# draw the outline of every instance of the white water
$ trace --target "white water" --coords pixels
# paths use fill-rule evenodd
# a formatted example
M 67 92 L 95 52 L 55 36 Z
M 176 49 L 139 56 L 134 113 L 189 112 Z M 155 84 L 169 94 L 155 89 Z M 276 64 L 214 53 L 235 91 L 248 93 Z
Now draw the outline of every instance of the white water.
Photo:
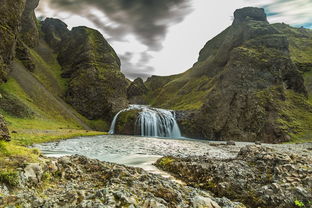
M 152 108 L 148 106 L 140 105 L 132 105 L 128 108 L 122 110 L 116 114 L 112 122 L 111 127 L 109 133 L 114 135 L 116 123 L 120 114 L 120 113 L 132 110 L 140 110 L 139 114 L 135 124 L 138 129 L 140 129 L 141 136 L 161 137 L 180 138 L 181 134 L 179 127 L 176 121 L 174 111 L 156 108 Z

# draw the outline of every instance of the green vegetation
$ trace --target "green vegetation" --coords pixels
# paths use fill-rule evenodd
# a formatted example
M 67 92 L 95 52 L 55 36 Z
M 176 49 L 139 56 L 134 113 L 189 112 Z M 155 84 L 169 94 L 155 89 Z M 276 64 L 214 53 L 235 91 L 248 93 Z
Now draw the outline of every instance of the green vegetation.
M 308 100 L 303 96 L 293 92 L 289 90 L 286 93 L 286 101 L 278 101 L 278 105 L 280 106 L 280 117 L 277 122 L 281 125 L 281 129 L 289 132 L 292 138 L 292 142 L 304 142 L 312 140 L 312 104 L 311 100 Z
M 18 185 L 19 181 L 18 180 L 18 173 L 15 171 L 5 171 L 1 170 L 0 173 L 0 182 L 1 182 L 13 187 L 17 185 Z
M 159 107 L 168 108 L 175 110 L 193 110 L 200 109 L 203 104 L 205 100 L 206 95 L 208 94 L 211 89 L 211 83 L 212 79 L 207 76 L 203 76 L 199 78 L 195 81 L 191 79 L 186 76 L 181 77 L 170 81 L 162 87 L 158 89 L 153 92 L 149 92 L 146 99 L 151 105 Z
M 161 160 L 157 162 L 157 166 L 158 164 L 159 166 L 164 167 L 175 161 L 175 159 L 171 157 L 164 157 L 160 159 Z
M 49 63 L 44 60 L 41 56 L 39 56 L 37 52 L 32 49 L 29 49 L 33 60 L 35 61 L 36 67 L 36 68 L 33 73 L 38 80 L 50 91 L 55 94 L 60 96 L 64 95 L 67 88 L 67 79 L 62 78 L 61 76 L 62 72 L 61 67 L 58 63 L 57 60 L 57 55 L 52 53 L 49 54 L 50 58 Z

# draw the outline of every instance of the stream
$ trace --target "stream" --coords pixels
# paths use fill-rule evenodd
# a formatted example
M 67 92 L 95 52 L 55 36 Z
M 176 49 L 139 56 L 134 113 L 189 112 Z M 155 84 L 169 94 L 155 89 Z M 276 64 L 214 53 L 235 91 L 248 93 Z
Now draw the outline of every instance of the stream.
M 157 160 L 163 156 L 169 155 L 182 157 L 207 155 L 209 153 L 209 157 L 224 158 L 234 157 L 239 149 L 231 151 L 226 149 L 218 148 L 211 146 L 211 142 L 203 140 L 185 139 L 159 138 L 118 135 L 102 135 L 104 136 L 81 137 L 49 143 L 39 144 L 33 146 L 40 149 L 45 156 L 50 157 L 59 157 L 73 155 L 77 154 L 85 156 L 89 158 L 97 159 L 103 161 L 116 163 L 134 167 L 139 167 L 149 172 L 162 175 L 165 177 L 170 177 L 169 175 L 158 169 L 153 165 Z

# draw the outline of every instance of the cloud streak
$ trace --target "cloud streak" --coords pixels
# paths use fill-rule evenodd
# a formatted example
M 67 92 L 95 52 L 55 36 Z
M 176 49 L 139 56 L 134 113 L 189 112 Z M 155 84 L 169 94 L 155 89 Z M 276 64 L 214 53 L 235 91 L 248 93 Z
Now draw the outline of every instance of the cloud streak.
M 311 27 L 312 21 L 312 1 L 310 0 L 264 0 L 258 1 L 254 0 L 250 2 L 252 2 L 257 6 L 262 7 L 265 9 L 271 23 L 272 22 L 284 22 L 291 25 L 296 26 L 300 26 Z

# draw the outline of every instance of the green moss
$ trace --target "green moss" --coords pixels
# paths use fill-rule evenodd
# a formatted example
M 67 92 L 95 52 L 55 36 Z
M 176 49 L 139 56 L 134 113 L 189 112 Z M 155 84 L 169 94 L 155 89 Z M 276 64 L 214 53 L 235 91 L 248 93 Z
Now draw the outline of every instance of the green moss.
M 175 162 L 175 159 L 171 157 L 165 157 L 161 158 L 158 162 L 158 166 L 159 165 L 162 167 L 168 166 L 169 165 L 174 162 Z
M 312 141 L 312 103 L 303 96 L 293 92 L 294 91 L 286 90 L 286 102 L 279 101 L 280 111 L 280 118 L 276 121 L 280 124 L 281 128 L 288 132 L 292 137 L 292 142 Z
M 115 128 L 115 132 L 119 134 L 132 135 L 137 135 L 136 128 L 136 121 L 138 117 L 140 111 L 138 110 L 132 110 L 128 111 L 120 113 L 117 119 Z
M 61 77 L 62 71 L 61 66 L 58 64 L 57 59 L 57 55 L 55 54 L 51 54 L 49 63 L 42 58 L 37 52 L 32 49 L 29 48 L 29 50 L 33 60 L 35 61 L 36 67 L 36 68 L 33 73 L 40 82 L 50 91 L 55 94 L 60 96 L 64 95 L 67 89 L 68 79 L 65 79 Z
M 171 81 L 166 84 L 162 87 L 157 89 L 157 90 L 152 92 L 150 91 L 146 97 L 147 102 L 154 106 L 173 109 L 174 110 L 191 110 L 200 109 L 204 102 L 207 94 L 211 91 L 211 79 L 207 76 L 203 76 L 195 80 L 189 78 L 181 77 L 177 79 Z
M 18 173 L 15 171 L 2 171 L 1 169 L 0 174 L 0 182 L 10 186 L 13 187 L 17 186 L 19 183 L 18 177 Z

